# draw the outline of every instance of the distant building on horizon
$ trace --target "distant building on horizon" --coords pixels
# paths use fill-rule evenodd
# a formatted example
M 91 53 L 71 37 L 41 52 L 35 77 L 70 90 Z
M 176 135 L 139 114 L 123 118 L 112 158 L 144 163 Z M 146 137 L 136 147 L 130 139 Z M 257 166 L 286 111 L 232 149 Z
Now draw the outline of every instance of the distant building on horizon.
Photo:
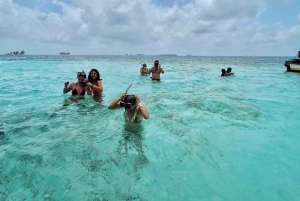
M 21 52 L 17 51 L 5 53 L 5 55 L 21 55 L 25 54 L 25 52 L 23 49 Z

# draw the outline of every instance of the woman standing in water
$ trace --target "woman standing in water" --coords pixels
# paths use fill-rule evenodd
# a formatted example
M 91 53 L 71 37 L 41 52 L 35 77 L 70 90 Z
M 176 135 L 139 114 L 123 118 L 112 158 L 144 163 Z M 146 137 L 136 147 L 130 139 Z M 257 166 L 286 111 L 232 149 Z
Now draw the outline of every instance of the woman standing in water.
M 111 110 L 118 109 L 122 107 L 125 109 L 123 114 L 126 124 L 125 122 L 123 133 L 123 138 L 125 139 L 119 141 L 120 144 L 118 148 L 118 152 L 122 153 L 124 148 L 125 154 L 129 153 L 128 152 L 128 147 L 134 147 L 138 153 L 137 164 L 147 164 L 149 159 L 144 155 L 142 139 L 143 129 L 142 125 L 140 124 L 143 118 L 149 119 L 149 114 L 146 107 L 140 103 L 139 97 L 136 95 L 129 95 L 125 92 L 118 98 L 113 101 L 107 108 Z
M 112 110 L 114 109 L 118 109 L 122 107 L 124 107 L 125 110 L 123 115 L 127 124 L 136 124 L 141 123 L 141 122 L 143 118 L 148 119 L 149 119 L 149 114 L 146 107 L 140 103 L 140 100 L 138 96 L 136 95 L 127 95 L 127 93 L 123 93 L 122 96 L 121 96 L 113 101 L 108 107 L 108 109 Z
M 142 69 L 141 67 L 140 70 L 141 76 L 148 76 L 148 69 L 146 64 L 145 63 L 142 65 Z
M 101 98 L 99 100 L 102 98 L 102 94 L 103 88 L 102 83 L 100 78 L 100 74 L 98 70 L 96 69 L 92 69 L 89 73 L 88 77 L 88 81 L 87 86 L 91 89 L 88 92 L 89 96 L 90 95 L 94 94 L 94 97 L 98 99 L 97 97 Z
M 72 90 L 72 95 L 81 95 L 81 96 L 85 95 L 85 92 L 87 88 L 84 83 L 84 78 L 85 80 L 86 76 L 85 72 L 78 72 L 77 75 L 78 82 L 74 83 L 71 83 L 69 86 L 69 82 L 65 82 L 65 87 L 64 85 L 63 93 L 67 93 Z
M 76 102 L 80 100 L 84 99 L 85 92 L 88 91 L 89 91 L 89 87 L 86 86 L 84 81 L 86 77 L 86 75 L 84 71 L 80 72 L 78 72 L 77 75 L 78 82 L 69 84 L 69 81 L 65 82 L 63 92 L 64 94 L 69 92 L 72 91 L 72 96 L 63 104 L 66 105 L 67 105 L 72 102 Z

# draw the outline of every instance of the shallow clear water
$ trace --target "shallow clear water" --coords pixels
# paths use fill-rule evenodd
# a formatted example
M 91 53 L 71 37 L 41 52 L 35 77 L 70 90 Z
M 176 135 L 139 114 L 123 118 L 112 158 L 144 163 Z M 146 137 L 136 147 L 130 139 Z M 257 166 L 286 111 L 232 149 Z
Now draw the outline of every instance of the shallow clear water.
M 280 57 L 209 57 L 123 56 L 29 56 L 0 56 L 0 72 L 2 76 L 0 98 L 0 200 L 202 200 L 297 200 L 300 195 L 299 155 L 300 131 L 299 116 L 300 103 L 300 74 L 286 72 L 283 62 L 290 58 Z M 79 104 L 62 105 L 71 95 L 62 93 L 64 81 L 76 82 L 76 72 L 83 69 L 88 73 L 92 67 L 100 70 L 104 91 L 104 97 L 101 103 L 88 96 Z M 150 119 L 143 121 L 139 128 L 127 128 L 124 124 L 123 109 L 111 111 L 106 108 L 111 101 L 121 95 L 132 81 L 133 85 L 129 92 L 140 96 L 141 102 L 149 109 Z M 152 82 L 149 77 L 139 77 L 140 63 L 147 63 L 149 68 L 155 59 L 159 59 L 165 72 L 161 82 Z M 220 70 L 230 66 L 237 75 L 229 77 L 220 77 Z

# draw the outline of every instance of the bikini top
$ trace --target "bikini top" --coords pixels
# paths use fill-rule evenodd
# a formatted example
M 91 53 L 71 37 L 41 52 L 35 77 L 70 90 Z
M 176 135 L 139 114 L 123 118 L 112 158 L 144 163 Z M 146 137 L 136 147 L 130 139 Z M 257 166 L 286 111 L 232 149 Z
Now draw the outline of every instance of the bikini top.
M 148 69 L 145 67 L 146 68 L 142 68 L 142 74 L 144 74 L 148 73 Z
M 96 88 L 92 88 L 93 93 L 97 93 L 98 91 L 98 89 Z
M 130 120 L 129 117 L 127 115 L 126 110 L 125 108 L 123 115 L 125 119 L 125 121 L 128 121 L 134 123 L 140 123 L 142 120 L 138 118 L 137 113 L 138 113 L 136 109 L 135 112 L 132 118 Z
M 92 88 L 93 93 L 98 93 L 99 90 L 96 88 Z M 102 80 L 101 78 L 100 81 Z M 96 85 L 95 84 L 95 86 L 96 86 Z
M 79 94 L 78 93 L 76 88 L 78 83 L 76 83 L 76 86 L 74 90 L 72 90 L 72 95 L 77 95 Z M 78 95 L 84 95 L 85 95 L 85 89 L 81 92 L 82 93 Z

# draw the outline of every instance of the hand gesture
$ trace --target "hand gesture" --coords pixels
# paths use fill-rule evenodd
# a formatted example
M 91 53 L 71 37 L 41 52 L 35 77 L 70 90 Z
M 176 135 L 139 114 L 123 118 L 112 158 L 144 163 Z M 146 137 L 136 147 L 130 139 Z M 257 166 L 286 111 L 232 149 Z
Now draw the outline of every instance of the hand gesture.
M 92 87 L 90 86 L 94 85 L 89 82 L 87 82 L 86 85 L 88 87 Z
M 69 82 L 65 82 L 64 84 L 66 89 L 67 88 L 69 84 Z
M 137 110 L 141 110 L 141 107 L 144 106 L 140 103 L 139 102 L 136 108 Z

